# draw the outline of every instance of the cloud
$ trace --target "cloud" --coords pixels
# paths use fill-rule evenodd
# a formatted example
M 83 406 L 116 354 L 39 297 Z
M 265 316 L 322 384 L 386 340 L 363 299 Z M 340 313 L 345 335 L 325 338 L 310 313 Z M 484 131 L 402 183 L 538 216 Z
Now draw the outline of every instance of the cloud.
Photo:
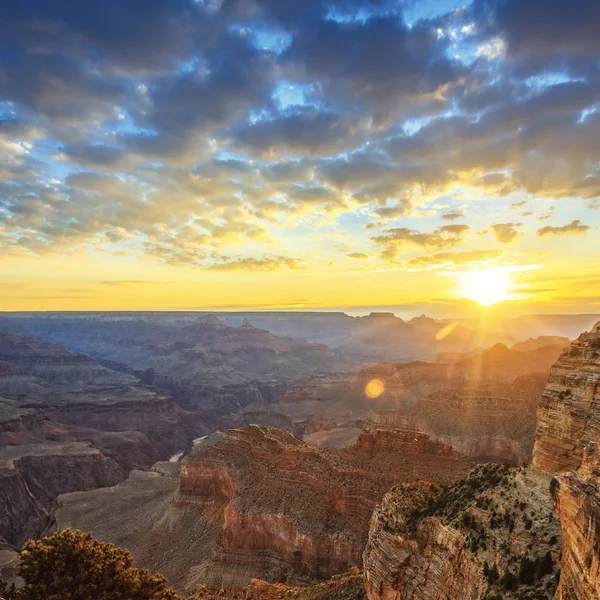
M 369 255 L 365 253 L 355 252 L 346 255 L 350 258 L 358 260 L 365 260 L 369 259 Z
M 448 212 L 443 214 L 442 217 L 445 220 L 449 220 L 451 221 L 459 219 L 464 218 L 465 214 L 461 211 L 450 211 Z
M 502 243 L 507 244 L 513 242 L 520 234 L 518 230 L 523 224 L 521 223 L 501 223 L 492 225 L 492 229 L 495 235 L 497 240 Z
M 582 235 L 586 233 L 590 230 L 590 226 L 581 224 L 581 220 L 574 220 L 570 223 L 562 226 L 546 226 L 537 230 L 537 235 L 541 237 L 549 235 L 565 235 L 569 234 Z
M 373 213 L 378 216 L 385 219 L 395 219 L 399 217 L 410 213 L 413 209 L 412 202 L 408 199 L 400 199 L 398 202 L 391 206 L 384 206 L 373 210 Z
M 406 267 L 410 269 L 420 270 L 439 269 L 446 267 L 477 267 L 481 268 L 482 264 L 486 264 L 499 258 L 502 254 L 502 250 L 476 250 L 474 251 L 437 253 L 420 256 L 412 259 L 406 263 Z
M 423 232 L 406 228 L 397 228 L 385 229 L 382 235 L 371 237 L 372 241 L 381 246 L 383 249 L 381 254 L 383 259 L 395 259 L 405 245 L 414 246 L 427 250 L 434 250 L 457 245 L 462 239 L 464 235 L 470 228 L 468 225 L 446 225 L 429 232 Z
M 266 156 L 284 153 L 292 155 L 329 155 L 350 146 L 359 145 L 365 138 L 365 128 L 354 118 L 344 117 L 329 111 L 309 109 L 298 109 L 278 115 L 274 118 L 261 120 L 240 127 L 232 133 L 234 141 L 242 147 Z
M 295 237 L 281 234 L 309 227 L 328 229 L 332 236 L 359 236 L 378 245 L 385 259 L 394 260 L 406 247 L 440 251 L 461 244 L 469 225 L 449 230 L 461 218 L 477 231 L 491 228 L 500 243 L 516 242 L 521 223 L 490 223 L 484 198 L 519 211 L 534 200 L 539 221 L 550 219 L 554 209 L 542 203 L 570 200 L 576 212 L 600 201 L 600 76 L 597 69 L 598 1 L 581 0 L 572 6 L 559 0 L 475 0 L 471 7 L 407 24 L 402 3 L 385 0 L 251 0 L 129 0 L 91 0 L 85 4 L 25 0 L 8 4 L 0 24 L 3 48 L 0 81 L 0 251 L 5 255 L 69 253 L 93 247 L 176 265 L 204 268 L 255 259 L 254 270 L 296 253 Z M 409 216 L 426 223 L 420 228 L 389 228 L 386 221 Z M 439 213 L 438 198 L 455 198 L 462 209 Z M 573 232 L 583 232 L 585 218 L 575 212 Z M 541 227 L 539 236 L 561 233 L 563 228 Z M 436 229 L 430 216 L 450 224 Z
M 261 272 L 275 271 L 283 268 L 296 269 L 300 269 L 304 267 L 306 261 L 299 259 L 282 256 L 273 256 L 260 259 L 252 257 L 224 260 L 215 263 L 209 266 L 207 270 L 224 271 L 238 271 Z

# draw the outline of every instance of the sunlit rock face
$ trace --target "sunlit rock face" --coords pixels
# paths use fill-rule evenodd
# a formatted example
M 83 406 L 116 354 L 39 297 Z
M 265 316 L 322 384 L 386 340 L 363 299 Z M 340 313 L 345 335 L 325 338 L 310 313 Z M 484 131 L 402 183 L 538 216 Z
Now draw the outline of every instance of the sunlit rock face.
M 551 488 L 555 505 L 561 521 L 563 541 L 561 576 L 556 600 L 595 600 L 600 598 L 600 443 L 595 442 L 588 445 L 584 453 L 582 464 L 577 472 L 557 477 L 552 482 Z
M 527 469 L 491 464 L 477 467 L 466 479 L 443 488 L 422 482 L 398 485 L 388 493 L 373 514 L 363 560 L 365 587 L 369 600 L 478 600 L 486 598 L 546 598 L 552 596 L 556 587 L 560 548 L 560 525 L 552 510 L 552 502 L 548 491 L 549 477 Z
M 274 582 L 305 583 L 325 579 L 361 564 L 372 512 L 387 490 L 400 481 L 426 480 L 450 483 L 464 476 L 473 467 L 469 461 L 454 454 L 451 447 L 414 431 L 364 430 L 354 444 L 343 448 L 322 448 L 304 443 L 286 431 L 254 424 L 244 429 L 230 430 L 214 443 L 197 448 L 182 460 L 178 490 L 169 490 L 164 476 L 146 477 L 143 485 L 137 485 L 138 475 L 115 487 L 110 494 L 112 512 L 106 508 L 107 493 L 99 491 L 61 496 L 55 521 L 62 527 L 71 526 L 90 531 L 102 539 L 130 548 L 138 564 L 162 572 L 178 589 L 193 590 L 197 583 L 214 587 L 247 585 L 254 576 Z
M 547 385 L 538 408 L 536 438 L 534 451 L 533 464 L 537 469 L 552 473 L 559 473 L 578 469 L 582 461 L 584 449 L 588 443 L 600 438 L 600 322 L 590 332 L 584 333 L 564 350 L 556 363 L 552 368 Z
M 436 481 L 453 481 L 469 470 L 469 463 L 455 456 L 451 447 L 432 440 L 426 435 L 415 432 L 364 430 L 354 445 L 340 449 L 320 449 L 303 443 L 285 431 L 265 427 L 251 426 L 242 430 L 232 430 L 218 443 L 190 455 L 182 465 L 179 504 L 211 501 L 218 497 L 226 501 L 223 527 L 212 565 L 206 572 L 223 573 L 221 581 L 235 582 L 240 574 L 261 574 L 270 578 L 299 582 L 325 578 L 360 564 L 370 517 L 376 503 L 392 482 L 420 478 Z

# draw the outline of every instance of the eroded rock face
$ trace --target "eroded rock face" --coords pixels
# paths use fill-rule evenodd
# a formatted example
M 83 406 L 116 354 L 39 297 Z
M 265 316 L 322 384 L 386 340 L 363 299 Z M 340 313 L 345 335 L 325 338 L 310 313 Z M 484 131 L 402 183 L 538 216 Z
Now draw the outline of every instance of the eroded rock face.
M 546 378 L 545 374 L 531 374 L 518 377 L 510 384 L 484 388 L 446 389 L 437 391 L 406 409 L 383 413 L 372 413 L 369 418 L 374 427 L 411 427 L 425 432 L 431 436 L 450 445 L 458 452 L 477 462 L 506 462 L 517 465 L 531 461 L 536 423 L 536 410 L 539 398 L 545 386 Z
M 353 446 L 340 449 L 319 449 L 306 445 L 286 432 L 266 427 L 251 426 L 243 430 L 232 430 L 218 443 L 190 455 L 182 465 L 179 503 L 197 502 L 202 498 L 209 500 L 219 497 L 229 501 L 224 510 L 223 528 L 211 571 L 226 573 L 225 580 L 235 580 L 239 573 L 266 573 L 273 580 L 307 581 L 329 577 L 359 563 L 366 536 L 368 521 L 377 501 L 391 482 L 406 479 L 454 480 L 468 469 L 468 464 L 455 456 L 450 447 L 431 440 L 425 434 L 395 431 L 364 431 Z
M 135 377 L 106 368 L 87 356 L 70 352 L 61 347 L 41 343 L 33 338 L 0 332 L 0 539 L 5 547 L 17 548 L 30 536 L 37 536 L 45 527 L 54 501 L 59 494 L 113 485 L 123 480 L 132 468 L 148 468 L 158 460 L 165 459 L 190 444 L 196 433 L 184 411 L 165 396 L 142 385 Z
M 85 443 L 48 443 L 31 446 L 14 446 L 0 449 L 0 536 L 10 548 L 19 548 L 28 538 L 38 536 L 45 527 L 54 501 L 59 494 L 76 490 L 87 490 L 113 485 L 126 477 L 126 471 L 113 460 Z
M 584 448 L 592 441 L 600 439 L 600 322 L 590 332 L 584 333 L 563 351 L 552 369 L 537 412 L 537 424 L 533 463 L 537 469 L 551 473 L 559 473 L 578 469 L 582 461 Z
M 505 465 L 485 465 L 477 468 L 464 480 L 442 489 L 428 483 L 402 484 L 392 489 L 374 513 L 364 554 L 365 587 L 369 600 L 445 600 L 495 598 L 547 597 L 556 587 L 555 573 L 560 549 L 558 520 L 554 517 L 548 490 L 549 477 Z
M 164 573 L 173 584 L 190 591 L 199 582 L 213 587 L 246 585 L 254 576 L 276 582 L 303 583 L 326 578 L 361 564 L 370 518 L 377 503 L 394 482 L 424 479 L 443 482 L 455 481 L 467 473 L 473 465 L 454 454 L 451 447 L 414 432 L 364 430 L 355 444 L 344 448 L 321 448 L 304 443 L 287 432 L 269 427 L 253 425 L 245 429 L 228 431 L 219 441 L 196 450 L 182 460 L 179 490 L 168 500 L 163 497 L 163 513 L 149 520 L 145 502 L 149 489 L 141 491 L 133 514 L 128 511 L 120 517 L 118 509 L 111 517 L 112 529 L 107 531 L 105 511 L 93 509 L 98 492 L 61 496 L 56 519 L 61 527 L 70 526 L 90 530 L 104 539 L 129 547 L 140 564 Z M 128 540 L 118 539 L 127 528 L 136 531 L 139 537 Z M 120 497 L 120 490 L 131 492 L 132 486 L 126 482 L 116 487 L 112 497 Z
M 561 521 L 563 541 L 562 566 L 561 577 L 556 597 L 557 600 L 597 600 L 600 596 L 600 442 L 595 442 L 588 445 L 585 451 L 582 464 L 577 472 L 558 477 L 553 480 L 551 488 L 555 505 Z

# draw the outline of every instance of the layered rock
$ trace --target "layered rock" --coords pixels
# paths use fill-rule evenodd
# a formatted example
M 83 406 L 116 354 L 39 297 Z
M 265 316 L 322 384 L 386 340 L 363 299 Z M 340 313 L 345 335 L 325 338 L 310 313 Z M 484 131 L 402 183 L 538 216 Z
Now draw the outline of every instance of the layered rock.
M 547 385 L 538 408 L 536 436 L 533 463 L 536 468 L 551 473 L 557 473 L 579 469 L 582 461 L 584 448 L 591 442 L 600 439 L 600 322 L 591 331 L 583 334 L 563 351 L 556 363 L 552 368 Z
M 245 585 L 254 577 L 291 583 L 304 583 L 332 576 L 360 563 L 372 511 L 386 490 L 396 482 L 423 479 L 448 482 L 461 478 L 471 467 L 470 463 L 456 456 L 449 446 L 431 440 L 424 434 L 395 431 L 364 431 L 354 445 L 339 449 L 324 449 L 306 444 L 284 431 L 262 426 L 251 426 L 245 429 L 229 431 L 222 439 L 198 449 L 182 460 L 179 490 L 170 496 L 166 491 L 158 501 L 154 498 L 146 504 L 146 488 L 135 503 L 135 512 L 113 512 L 107 525 L 106 509 L 95 501 L 100 491 L 60 497 L 56 520 L 57 527 L 72 526 L 93 531 L 96 536 L 129 547 L 140 564 L 162 572 L 176 585 L 189 589 L 199 582 L 216 588 L 225 585 Z M 130 480 L 116 487 L 111 497 L 132 492 Z M 159 517 L 151 507 L 156 501 L 164 508 Z M 128 528 L 136 532 L 135 536 L 123 540 Z
M 0 333 L 0 478 L 0 536 L 8 547 L 17 548 L 30 536 L 38 535 L 46 525 L 54 500 L 62 493 L 112 485 L 123 480 L 132 468 L 148 468 L 158 460 L 167 458 L 177 451 L 188 446 L 197 433 L 186 414 L 167 397 L 143 386 L 135 377 L 108 369 L 86 356 L 10 333 Z
M 561 576 L 556 598 L 558 600 L 596 600 L 600 595 L 600 442 L 589 443 L 585 450 L 582 464 L 577 472 L 561 476 L 554 479 L 551 487 L 553 499 L 561 522 L 563 543 Z
M 325 345 L 311 344 L 273 335 L 267 331 L 253 327 L 247 322 L 240 327 L 228 327 L 214 315 L 197 316 L 174 323 L 169 319 L 151 319 L 133 314 L 129 316 L 88 315 L 84 317 L 34 317 L 27 319 L 27 324 L 40 338 L 63 344 L 72 351 L 84 352 L 114 369 L 133 374 L 145 383 L 161 388 L 210 427 L 219 427 L 221 419 L 237 413 L 248 405 L 264 405 L 275 401 L 285 394 L 290 385 L 298 380 L 319 383 L 331 373 L 341 369 L 347 371 L 347 364 Z
M 370 413 L 369 422 L 378 427 L 411 427 L 422 431 L 452 446 L 455 450 L 477 462 L 500 461 L 518 465 L 531 461 L 536 424 L 536 411 L 538 400 L 545 386 L 546 378 L 545 374 L 533 374 L 517 377 L 512 383 L 501 386 L 478 388 L 446 389 L 437 391 L 409 407 L 403 409 L 399 407 L 392 411 L 381 413 Z
M 48 517 L 54 501 L 59 494 L 75 490 L 88 490 L 112 485 L 124 479 L 126 474 L 123 468 L 113 460 L 88 444 L 80 443 L 45 443 L 32 446 L 13 446 L 0 449 L 0 536 L 8 546 L 13 548 L 20 547 L 28 538 L 38 536 L 46 525 Z
M 548 478 L 531 472 L 502 465 L 487 465 L 476 468 L 467 479 L 450 486 L 439 487 L 424 483 L 403 484 L 391 490 L 374 513 L 364 554 L 365 586 L 369 600 L 444 600 L 494 598 L 548 597 L 556 586 L 555 573 L 558 565 L 560 527 L 552 512 L 552 504 L 547 491 Z
M 364 600 L 365 596 L 362 572 L 354 568 L 346 573 L 335 576 L 326 581 L 306 586 L 292 586 L 253 579 L 248 586 L 240 587 L 224 587 L 217 590 L 203 585 L 199 586 L 187 600 Z

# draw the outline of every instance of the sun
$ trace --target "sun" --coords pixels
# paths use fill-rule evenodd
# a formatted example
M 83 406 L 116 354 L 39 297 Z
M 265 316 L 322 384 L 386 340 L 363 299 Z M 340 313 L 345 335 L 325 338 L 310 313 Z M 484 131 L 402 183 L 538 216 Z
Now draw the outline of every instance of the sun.
M 497 268 L 496 269 L 478 270 L 464 272 L 456 274 L 459 281 L 458 295 L 475 301 L 484 306 L 489 306 L 501 301 L 510 300 L 515 298 L 515 294 L 510 291 L 516 288 L 511 269 Z

